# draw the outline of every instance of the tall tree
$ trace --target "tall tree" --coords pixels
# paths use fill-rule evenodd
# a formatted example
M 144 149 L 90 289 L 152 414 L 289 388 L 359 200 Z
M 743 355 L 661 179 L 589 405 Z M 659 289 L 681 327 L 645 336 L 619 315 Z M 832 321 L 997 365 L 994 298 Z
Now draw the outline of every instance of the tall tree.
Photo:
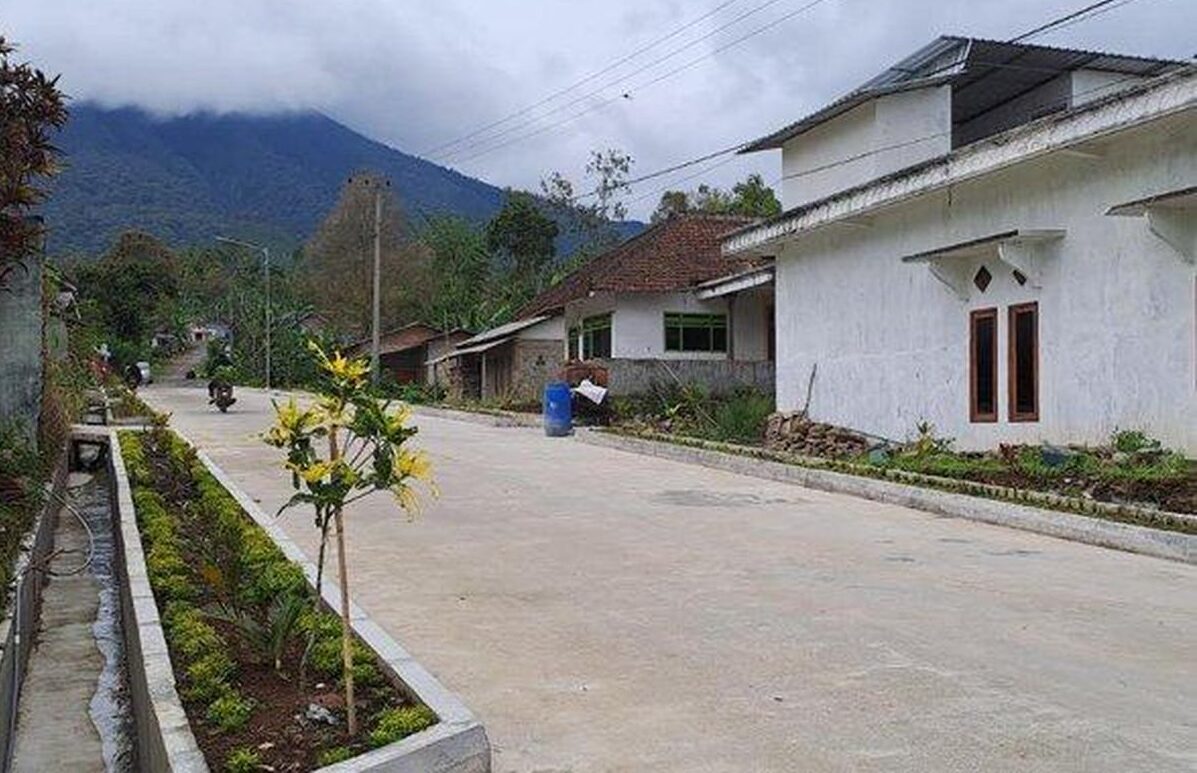
M 338 201 L 304 249 L 302 264 L 307 296 L 315 307 L 339 328 L 357 335 L 363 335 L 371 329 L 372 317 L 375 210 L 375 195 L 379 196 L 382 206 L 380 234 L 381 254 L 381 316 L 384 329 L 414 319 L 427 288 L 427 252 L 413 239 L 394 191 L 375 173 L 363 172 L 354 175 L 343 187 Z
M 486 243 L 489 250 L 496 254 L 509 278 L 509 284 L 514 294 L 526 299 L 540 290 L 556 256 L 557 224 L 542 212 L 540 202 L 529 192 L 508 189 L 503 207 L 486 226 Z
M 585 167 L 586 191 L 578 193 L 573 183 L 560 172 L 555 172 L 541 182 L 542 194 L 557 219 L 566 225 L 566 233 L 575 242 L 571 262 L 578 263 L 619 241 L 619 232 L 613 227 L 613 223 L 625 219 L 627 212 L 623 196 L 630 190 L 628 179 L 635 159 L 616 148 L 603 151 L 592 151 Z
M 660 201 L 652 216 L 652 222 L 656 223 L 678 214 L 693 212 L 712 214 L 730 214 L 761 218 L 771 217 L 781 213 L 781 206 L 773 190 L 767 185 L 759 174 L 751 174 L 744 180 L 734 185 L 730 192 L 703 183 L 692 191 L 669 190 L 662 194 Z
M 504 296 L 502 279 L 494 270 L 486 232 L 461 217 L 443 215 L 430 218 L 421 231 L 420 239 L 430 254 L 431 289 L 425 299 L 422 316 L 429 323 L 480 331 L 506 319 L 499 319 L 511 308 Z
M 52 132 L 65 124 L 67 117 L 64 98 L 57 86 L 58 77 L 50 78 L 27 63 L 14 63 L 9 59 L 15 48 L 0 35 L 0 287 L 4 286 L 6 276 L 36 249 L 42 234 L 42 225 L 29 217 L 30 211 L 47 196 L 42 181 L 58 172 L 58 151 L 50 140 Z

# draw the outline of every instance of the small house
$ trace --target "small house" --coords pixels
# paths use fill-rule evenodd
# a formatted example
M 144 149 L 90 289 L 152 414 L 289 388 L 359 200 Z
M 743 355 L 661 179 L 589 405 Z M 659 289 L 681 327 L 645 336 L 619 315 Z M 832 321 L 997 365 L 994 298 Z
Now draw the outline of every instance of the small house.
M 776 287 L 777 405 L 782 411 L 808 406 L 812 418 L 899 440 L 925 421 L 967 450 L 1022 442 L 1101 443 L 1116 429 L 1142 429 L 1174 446 L 1197 452 L 1197 68 L 1186 62 L 958 37 L 943 36 L 837 101 L 748 145 L 744 152 L 780 151 L 783 214 L 727 236 L 723 250 L 730 259 L 773 255 Z

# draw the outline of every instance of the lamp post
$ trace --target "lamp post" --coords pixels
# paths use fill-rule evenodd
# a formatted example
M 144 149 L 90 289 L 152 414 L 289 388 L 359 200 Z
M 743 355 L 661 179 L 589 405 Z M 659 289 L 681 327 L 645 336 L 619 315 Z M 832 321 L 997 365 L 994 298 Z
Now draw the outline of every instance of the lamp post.
M 265 387 L 268 392 L 271 388 L 271 330 L 272 320 L 271 297 L 270 256 L 268 247 L 254 243 L 221 236 L 217 236 L 216 241 L 249 249 L 259 251 L 263 254 L 263 267 L 265 279 L 266 306 L 265 311 L 265 346 L 266 350 L 265 365 Z

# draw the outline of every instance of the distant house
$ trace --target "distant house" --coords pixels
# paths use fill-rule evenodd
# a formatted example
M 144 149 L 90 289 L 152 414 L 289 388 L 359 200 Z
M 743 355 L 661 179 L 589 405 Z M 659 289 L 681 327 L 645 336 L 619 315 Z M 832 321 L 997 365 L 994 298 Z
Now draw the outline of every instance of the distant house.
M 446 387 L 451 395 L 460 398 L 491 400 L 504 400 L 517 403 L 530 403 L 536 401 L 544 384 L 555 378 L 562 365 L 564 329 L 560 315 L 533 315 L 489 330 L 464 340 L 429 361 L 436 382 Z
M 379 357 L 380 369 L 399 383 L 431 383 L 432 375 L 428 362 L 439 357 L 470 336 L 468 332 L 459 329 L 447 331 L 422 323 L 412 323 L 387 332 L 380 335 Z M 355 357 L 370 357 L 372 348 L 372 341 L 367 339 L 354 344 L 346 351 L 347 355 Z
M 696 214 L 675 216 L 653 226 L 593 259 L 535 298 L 518 313 L 516 321 L 463 342 L 451 356 L 462 359 L 460 386 L 466 395 L 489 397 L 513 394 L 522 400 L 535 400 L 545 382 L 555 376 L 567 360 L 596 361 L 608 370 L 610 391 L 615 394 L 643 393 L 654 383 L 701 383 L 718 392 L 745 385 L 772 390 L 772 269 L 770 261 L 758 257 L 726 259 L 720 252 L 721 237 L 752 222 L 749 218 Z
M 1141 428 L 1173 445 L 1197 452 L 1197 210 L 1197 70 L 1189 63 L 944 36 L 830 105 L 749 145 L 745 152 L 781 150 L 783 214 L 743 229 L 724 240 L 728 257 L 775 256 L 779 409 L 809 408 L 814 418 L 894 438 L 904 437 L 919 421 L 929 421 L 964 448 L 989 448 L 1003 442 L 1101 442 L 1116 428 Z

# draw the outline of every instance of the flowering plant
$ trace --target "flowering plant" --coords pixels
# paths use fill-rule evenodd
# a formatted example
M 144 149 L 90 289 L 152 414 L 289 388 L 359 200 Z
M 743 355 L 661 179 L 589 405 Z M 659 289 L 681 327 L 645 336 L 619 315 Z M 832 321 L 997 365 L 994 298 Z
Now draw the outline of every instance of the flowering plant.
M 363 360 L 348 359 L 337 352 L 330 358 L 317 344 L 308 343 L 318 363 L 323 382 L 316 402 L 303 408 L 292 398 L 283 404 L 275 403 L 276 422 L 264 435 L 266 443 L 286 451 L 285 469 L 290 470 L 295 493 L 279 512 L 298 505 L 311 505 L 315 512 L 315 525 L 320 531 L 317 586 L 321 585 L 327 539 L 331 528 L 335 532 L 341 593 L 342 647 L 349 732 L 355 735 L 357 728 L 353 689 L 353 656 L 349 606 L 349 585 L 345 551 L 344 509 L 357 500 L 379 491 L 391 491 L 401 508 L 411 516 L 418 512 L 419 499 L 413 485 L 422 480 L 434 494 L 428 456 L 405 445 L 418 430 L 409 424 L 411 415 L 409 407 L 376 397 L 369 389 L 369 365 Z

